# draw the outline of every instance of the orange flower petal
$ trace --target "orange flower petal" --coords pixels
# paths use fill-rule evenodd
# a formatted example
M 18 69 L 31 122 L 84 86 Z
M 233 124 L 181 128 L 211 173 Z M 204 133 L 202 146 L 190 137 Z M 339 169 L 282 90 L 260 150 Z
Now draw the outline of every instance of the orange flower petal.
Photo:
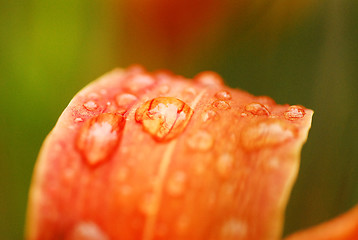
M 278 105 L 269 97 L 255 97 L 243 91 L 226 87 L 217 74 L 208 72 L 199 75 L 192 80 L 166 72 L 149 73 L 137 66 L 125 70 L 115 70 L 100 78 L 78 93 L 64 111 L 43 145 L 34 173 L 29 200 L 26 235 L 28 240 L 65 239 L 124 239 L 128 240 L 191 239 L 213 239 L 217 240 L 242 239 L 280 239 L 285 207 L 298 170 L 300 150 L 307 137 L 313 111 L 300 106 L 298 115 L 296 107 L 291 108 L 287 105 Z

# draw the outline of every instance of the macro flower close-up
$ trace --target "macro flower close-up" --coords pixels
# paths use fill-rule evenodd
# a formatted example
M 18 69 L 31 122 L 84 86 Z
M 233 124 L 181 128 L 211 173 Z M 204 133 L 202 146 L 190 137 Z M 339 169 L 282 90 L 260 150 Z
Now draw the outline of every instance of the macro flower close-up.
M 1 112 L 0 169 L 0 231 L 3 239 L 48 240 L 163 240 L 167 239 L 214 240 L 358 240 L 358 112 L 354 109 L 358 98 L 357 72 L 358 56 L 358 33 L 355 24 L 358 20 L 358 4 L 353 0 L 250 1 L 246 0 L 188 0 L 176 1 L 154 0 L 99 0 L 90 2 L 82 0 L 23 0 L 2 4 L 0 30 L 0 108 Z

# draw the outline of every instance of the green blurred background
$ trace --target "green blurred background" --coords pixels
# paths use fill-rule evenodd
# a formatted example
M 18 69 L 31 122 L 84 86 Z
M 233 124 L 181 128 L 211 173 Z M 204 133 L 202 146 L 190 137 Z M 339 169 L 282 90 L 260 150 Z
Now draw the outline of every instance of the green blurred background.
M 294 0 L 287 1 L 271 0 L 239 5 L 240 1 L 226 0 L 224 5 L 215 5 L 215 0 L 207 0 L 208 9 L 199 5 L 206 1 L 196 0 L 198 9 L 181 15 L 170 13 L 164 16 L 177 16 L 174 22 L 163 20 L 168 26 L 156 28 L 156 22 L 149 19 L 159 12 L 149 10 L 150 5 L 142 8 L 140 0 L 124 0 L 120 1 L 51 0 L 28 0 L 8 1 L 0 0 L 0 233 L 1 239 L 22 239 L 28 190 L 35 161 L 42 142 L 73 95 L 87 83 L 115 67 L 125 67 L 133 63 L 141 63 L 149 69 L 168 68 L 180 74 L 190 77 L 203 70 L 213 70 L 221 74 L 229 85 L 244 89 L 256 95 L 269 95 L 279 103 L 301 104 L 315 110 L 311 132 L 302 153 L 301 169 L 288 206 L 286 217 L 285 234 L 319 223 L 347 210 L 358 202 L 358 75 L 358 1 L 354 0 L 301 0 L 307 4 L 299 4 Z M 190 21 L 186 23 L 180 19 L 188 13 Z M 152 0 L 158 4 L 162 0 Z

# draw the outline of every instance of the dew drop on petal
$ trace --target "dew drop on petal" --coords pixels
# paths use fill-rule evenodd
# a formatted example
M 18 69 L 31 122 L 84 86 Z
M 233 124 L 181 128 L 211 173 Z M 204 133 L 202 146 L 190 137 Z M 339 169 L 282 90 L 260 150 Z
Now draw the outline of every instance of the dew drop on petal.
M 99 226 L 92 222 L 82 222 L 75 225 L 75 226 L 70 233 L 66 238 L 66 239 L 71 240 L 109 240 L 109 237 L 103 232 Z
M 87 109 L 87 110 L 92 111 L 98 108 L 98 106 L 94 101 L 90 100 L 91 101 L 88 101 L 82 105 Z
M 220 100 L 217 100 L 211 104 L 216 108 L 220 110 L 226 110 L 231 108 L 230 104 L 228 102 Z
M 225 91 L 227 90 L 224 90 L 217 92 L 215 95 L 216 98 L 220 100 L 230 100 L 232 97 L 230 93 L 231 92 Z
M 213 120 L 217 120 L 219 117 L 216 111 L 209 109 L 205 111 L 201 114 L 201 117 L 203 122 L 207 122 Z
M 227 177 L 231 170 L 233 166 L 234 161 L 234 157 L 229 153 L 222 153 L 218 158 L 216 164 L 216 169 L 218 173 L 221 177 Z
M 155 198 L 154 194 L 150 193 L 151 194 L 145 194 L 141 201 L 140 201 L 139 205 L 139 209 L 143 214 L 148 215 L 152 215 L 156 214 L 158 210 L 158 206 L 157 205 L 158 203 Z
M 160 97 L 148 101 L 141 105 L 136 111 L 135 118 L 137 122 L 142 123 L 143 129 L 151 135 L 155 140 L 160 141 L 165 141 L 170 140 L 176 137 L 181 133 L 182 133 L 192 117 L 193 111 L 186 103 L 176 98 L 170 97 Z
M 285 110 L 284 116 L 287 120 L 291 120 L 292 121 L 303 118 L 305 114 L 305 110 L 301 106 L 293 105 L 288 108 L 286 112 Z
M 167 182 L 167 193 L 173 197 L 178 197 L 182 195 L 185 191 L 187 177 L 185 173 L 181 171 L 177 171 L 170 176 Z
M 155 82 L 155 80 L 151 75 L 147 74 L 137 74 L 133 76 L 132 77 L 132 78 L 127 81 L 129 82 L 126 82 L 124 88 L 129 92 L 134 94 L 142 91 L 152 86 Z
M 164 84 L 160 86 L 159 87 L 159 93 L 162 94 L 167 94 L 170 90 L 170 89 L 169 85 Z
M 109 157 L 115 150 L 120 141 L 122 136 L 122 132 L 125 124 L 125 120 L 122 115 L 110 113 L 104 113 L 90 119 L 85 122 L 81 128 L 76 142 L 76 145 L 81 154 L 83 155 L 86 161 L 90 165 L 96 165 L 104 161 L 109 159 Z
M 81 118 L 75 118 L 75 120 L 74 120 L 76 123 L 85 121 Z
M 180 215 L 182 216 L 179 216 L 177 221 L 176 224 L 176 231 L 180 234 L 186 233 L 188 231 L 190 223 L 190 219 L 189 217 L 185 215 Z
M 190 97 L 190 98 L 194 97 L 197 93 L 197 90 L 193 87 L 188 87 L 183 90 L 183 95 L 188 98 Z
M 247 105 L 246 104 L 245 109 L 248 113 L 249 112 L 254 115 L 262 116 L 264 115 L 269 116 L 270 114 L 270 113 L 267 108 L 263 105 L 259 103 L 251 103 Z
M 205 71 L 198 74 L 194 77 L 194 81 L 195 81 L 200 84 L 207 86 L 220 86 L 224 84 L 223 80 L 221 77 L 221 76 L 214 72 L 209 71 Z
M 220 235 L 220 239 L 231 240 L 241 239 L 247 235 L 248 230 L 248 226 L 242 221 L 241 221 L 234 218 L 230 219 L 224 223 L 221 229 Z
M 282 121 L 277 119 L 266 119 L 266 120 L 253 123 L 250 124 L 243 129 L 241 135 L 241 142 L 243 147 L 248 150 L 255 150 L 259 149 L 263 147 L 271 147 L 285 142 L 297 136 L 297 129 L 293 126 L 289 125 Z
M 122 93 L 124 94 L 120 94 L 115 97 L 116 103 L 118 107 L 118 111 L 121 112 L 126 112 L 138 99 L 136 96 L 128 93 Z
M 187 142 L 187 144 L 191 149 L 201 151 L 206 151 L 212 148 L 214 143 L 214 139 L 211 134 L 204 130 L 200 130 L 188 137 Z

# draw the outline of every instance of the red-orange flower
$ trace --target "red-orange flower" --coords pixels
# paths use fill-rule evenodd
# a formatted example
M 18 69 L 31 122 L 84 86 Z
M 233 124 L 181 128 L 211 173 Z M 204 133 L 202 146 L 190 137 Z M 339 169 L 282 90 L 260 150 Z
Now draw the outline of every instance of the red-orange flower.
M 313 111 L 300 106 L 278 105 L 271 98 L 253 96 L 246 92 L 225 86 L 219 75 L 209 72 L 200 73 L 192 80 L 164 71 L 150 73 L 137 66 L 124 70 L 114 70 L 91 84 L 75 96 L 44 143 L 37 163 L 30 193 L 26 236 L 28 240 L 65 239 L 141 239 L 145 240 L 166 239 L 281 239 L 285 206 L 298 171 L 300 150 L 307 137 Z

